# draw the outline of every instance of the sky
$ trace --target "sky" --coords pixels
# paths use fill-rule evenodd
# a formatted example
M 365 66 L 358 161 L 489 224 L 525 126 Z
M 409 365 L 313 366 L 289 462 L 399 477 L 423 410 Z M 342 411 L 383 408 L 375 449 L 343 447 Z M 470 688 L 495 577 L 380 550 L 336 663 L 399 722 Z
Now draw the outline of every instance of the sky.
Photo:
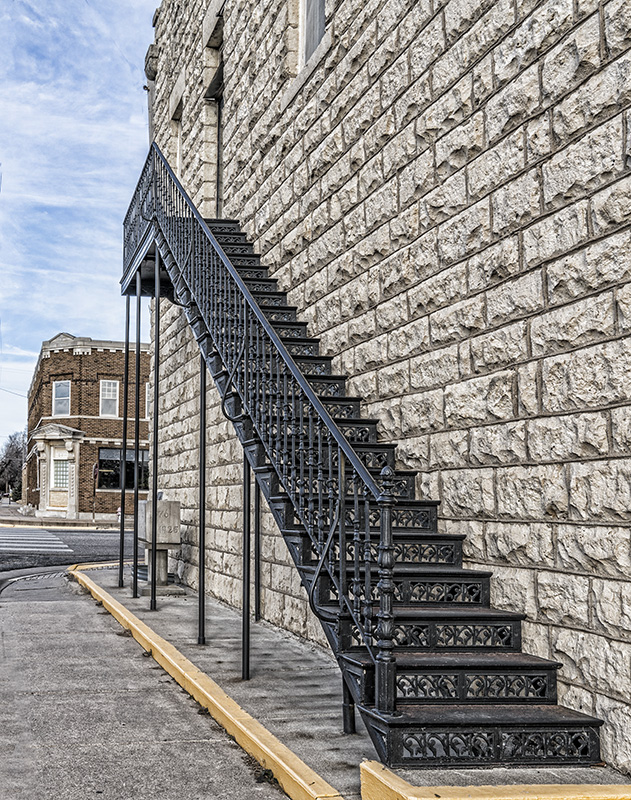
M 158 0 L 0 0 L 0 449 L 10 433 L 26 427 L 26 396 L 42 342 L 62 331 L 98 339 L 123 340 L 125 304 L 119 286 L 122 269 L 122 221 L 148 150 L 147 97 L 145 89 L 144 55 L 153 38 L 152 19 Z M 148 338 L 148 313 L 143 314 L 143 340 Z

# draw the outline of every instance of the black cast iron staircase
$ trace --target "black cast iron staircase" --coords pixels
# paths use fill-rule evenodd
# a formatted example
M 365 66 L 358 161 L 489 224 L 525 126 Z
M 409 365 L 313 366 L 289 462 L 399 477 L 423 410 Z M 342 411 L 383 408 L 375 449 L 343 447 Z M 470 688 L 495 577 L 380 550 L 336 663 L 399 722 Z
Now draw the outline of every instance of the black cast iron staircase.
M 376 420 L 361 418 L 361 399 L 345 396 L 345 376 L 332 374 L 331 357 L 320 355 L 319 346 L 260 261 L 235 220 L 202 220 L 157 147 L 153 144 L 125 221 L 124 292 L 152 247 L 160 249 L 171 298 L 182 305 L 261 490 L 286 541 L 311 603 L 342 670 L 346 697 L 345 724 L 350 728 L 349 703 L 355 702 L 382 761 L 392 766 L 588 765 L 599 762 L 599 720 L 557 705 L 556 680 L 560 664 L 521 653 L 521 623 L 525 615 L 489 607 L 490 572 L 462 568 L 462 535 L 443 535 L 437 528 L 437 502 L 416 499 L 414 473 L 396 469 L 395 445 L 377 442 Z

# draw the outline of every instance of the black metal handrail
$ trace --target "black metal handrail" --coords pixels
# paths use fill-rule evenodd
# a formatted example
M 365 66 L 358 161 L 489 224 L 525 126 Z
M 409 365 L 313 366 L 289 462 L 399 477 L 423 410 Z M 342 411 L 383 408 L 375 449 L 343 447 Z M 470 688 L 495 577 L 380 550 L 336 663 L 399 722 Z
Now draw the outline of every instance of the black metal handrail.
M 308 532 L 317 562 L 312 583 L 311 607 L 324 618 L 331 603 L 338 602 L 340 618 L 350 621 L 357 641 L 365 644 L 376 665 L 378 707 L 383 711 L 394 711 L 393 584 L 394 550 L 392 536 L 391 509 L 394 502 L 391 469 L 384 470 L 381 489 L 303 375 L 292 356 L 301 354 L 301 342 L 286 346 L 249 291 L 242 278 L 191 201 L 155 142 L 150 151 L 125 219 L 124 240 L 124 277 L 137 263 L 148 240 L 156 239 L 178 295 L 187 294 L 189 318 L 201 319 L 225 370 L 239 402 L 237 412 L 247 416 L 276 473 L 281 490 L 291 501 L 296 517 Z M 378 584 L 373 579 L 374 566 L 371 528 L 379 527 Z M 380 602 L 375 632 L 372 608 L 375 601 Z M 319 578 L 325 571 L 329 582 L 322 590 Z M 345 553 L 352 553 L 352 566 L 348 571 Z M 352 529 L 352 544 L 348 540 L 347 529 Z M 339 645 L 351 645 L 352 639 Z

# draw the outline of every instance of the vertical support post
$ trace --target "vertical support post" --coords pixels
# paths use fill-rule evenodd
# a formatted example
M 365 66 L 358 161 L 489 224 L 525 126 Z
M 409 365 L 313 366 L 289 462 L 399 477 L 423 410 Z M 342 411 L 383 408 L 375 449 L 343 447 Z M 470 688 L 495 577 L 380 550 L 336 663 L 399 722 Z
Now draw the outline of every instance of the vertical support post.
M 139 423 L 140 407 L 139 403 L 140 367 L 140 341 L 141 319 L 141 296 L 142 286 L 140 268 L 136 271 L 136 329 L 135 352 L 135 381 L 134 414 L 134 517 L 133 540 L 133 571 L 132 594 L 134 598 L 138 598 L 138 554 L 139 478 Z
M 342 675 L 343 703 L 343 732 L 346 734 L 352 734 L 356 733 L 355 704 L 344 675 Z
M 160 254 L 156 245 L 154 272 L 154 383 L 153 416 L 152 489 L 152 499 L 151 564 L 150 610 L 157 610 L 156 596 L 157 574 L 157 529 L 158 511 L 157 507 L 158 497 L 158 448 L 159 398 L 159 374 L 160 340 Z
M 393 491 L 394 487 L 394 470 L 387 465 L 381 472 L 382 484 L 382 493 L 379 499 L 380 517 L 380 542 L 378 548 L 378 570 L 379 574 L 378 591 L 380 606 L 377 616 L 377 641 L 378 653 L 376 659 L 376 707 L 378 711 L 388 714 L 395 714 L 395 690 L 396 662 L 394 654 L 394 616 L 393 612 L 394 592 L 393 574 L 394 570 L 394 547 L 392 529 L 392 508 L 395 502 Z
M 124 585 L 123 576 L 123 570 L 125 539 L 126 482 L 127 438 L 128 416 L 129 365 L 129 344 L 130 322 L 130 296 L 126 295 L 125 333 L 124 358 L 123 393 L 123 427 L 121 461 L 121 490 L 120 513 L 119 568 L 118 585 L 121 589 Z
M 247 457 L 244 452 L 243 489 L 243 567 L 242 571 L 243 579 L 242 610 L 242 680 L 250 680 L 250 551 L 251 547 L 250 536 L 250 467 Z
M 202 645 L 206 643 L 205 638 L 205 518 L 206 492 L 206 364 L 203 354 L 200 354 L 200 424 L 199 453 L 199 549 L 198 562 L 199 566 L 198 589 L 198 644 Z
M 255 621 L 260 621 L 261 617 L 261 518 L 261 492 L 259 484 L 255 480 L 254 509 L 254 588 L 255 600 L 254 617 Z

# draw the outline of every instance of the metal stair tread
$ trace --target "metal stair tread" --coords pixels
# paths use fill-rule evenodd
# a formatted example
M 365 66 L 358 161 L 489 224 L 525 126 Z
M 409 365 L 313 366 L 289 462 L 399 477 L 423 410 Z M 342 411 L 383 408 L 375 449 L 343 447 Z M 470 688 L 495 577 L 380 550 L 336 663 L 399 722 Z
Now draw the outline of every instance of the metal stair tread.
M 508 669 L 512 670 L 520 668 L 551 669 L 557 670 L 562 667 L 562 663 L 518 651 L 500 652 L 492 651 L 426 652 L 405 652 L 396 656 L 397 670 L 405 671 L 421 670 L 426 671 L 430 669 L 438 671 L 453 669 L 482 670 L 502 671 Z M 374 667 L 374 663 L 365 648 L 360 653 L 351 650 L 340 652 L 338 657 L 364 668 L 370 669 Z
M 406 605 L 402 604 L 397 606 L 394 615 L 395 621 L 400 621 L 424 623 L 430 621 L 444 622 L 450 624 L 457 621 L 469 624 L 482 620 L 493 622 L 521 621 L 527 618 L 525 613 L 497 609 L 488 606 L 444 605 Z M 339 611 L 339 604 L 322 604 L 328 610 Z M 373 618 L 377 619 L 376 614 L 379 609 L 379 603 L 372 603 Z M 408 648 L 411 652 L 414 648 Z
M 412 725 L 422 727 L 436 725 L 443 727 L 473 727 L 485 725 L 492 725 L 510 728 L 518 727 L 535 728 L 566 725 L 575 726 L 600 727 L 604 722 L 596 717 L 559 705 L 545 704 L 518 705 L 496 704 L 461 704 L 457 705 L 437 704 L 397 704 L 397 716 L 381 715 L 373 709 L 363 708 L 364 712 L 376 717 L 386 719 L 391 727 L 406 727 Z

